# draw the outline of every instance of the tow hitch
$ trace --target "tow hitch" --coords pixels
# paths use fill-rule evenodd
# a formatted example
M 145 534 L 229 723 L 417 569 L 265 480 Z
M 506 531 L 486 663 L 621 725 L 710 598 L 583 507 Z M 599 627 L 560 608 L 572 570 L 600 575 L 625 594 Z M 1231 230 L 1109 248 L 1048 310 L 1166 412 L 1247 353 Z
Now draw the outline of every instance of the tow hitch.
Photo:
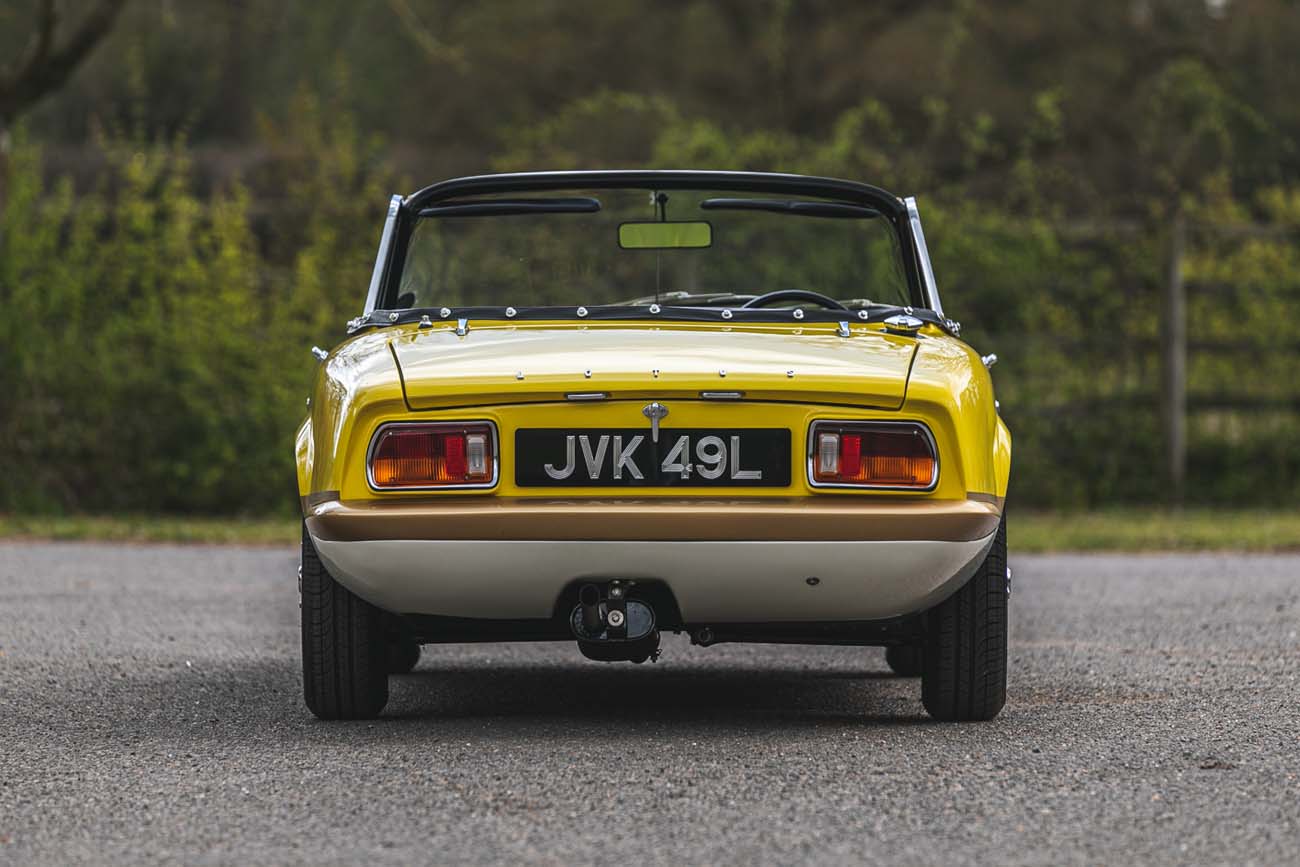
M 645 602 L 628 597 L 636 582 L 614 579 L 606 585 L 586 584 L 579 590 L 579 603 L 570 615 L 570 625 L 583 655 L 590 659 L 601 661 L 630 661 L 638 664 L 647 660 L 656 661 L 660 654 L 660 638 L 653 609 Z

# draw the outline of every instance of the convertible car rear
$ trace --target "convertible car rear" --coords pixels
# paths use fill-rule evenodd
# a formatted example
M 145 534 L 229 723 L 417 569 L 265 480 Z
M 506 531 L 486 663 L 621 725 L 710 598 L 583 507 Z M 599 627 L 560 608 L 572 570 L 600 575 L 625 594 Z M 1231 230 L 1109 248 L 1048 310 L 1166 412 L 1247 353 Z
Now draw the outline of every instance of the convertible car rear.
M 1008 575 L 1003 510 L 1010 463 L 1010 435 L 997 414 L 986 358 L 967 346 L 940 304 L 915 204 L 868 185 L 803 176 L 717 172 L 587 172 L 484 176 L 444 182 L 391 202 L 366 304 L 341 344 L 325 352 L 296 447 L 304 518 L 301 576 L 304 683 L 307 706 L 321 718 L 373 717 L 387 702 L 388 676 L 414 667 L 422 645 L 450 642 L 566 640 L 592 660 L 641 662 L 658 659 L 662 632 L 685 633 L 696 646 L 732 641 L 886 646 L 888 663 L 901 675 L 921 675 L 923 705 L 937 719 L 990 719 L 1005 703 Z

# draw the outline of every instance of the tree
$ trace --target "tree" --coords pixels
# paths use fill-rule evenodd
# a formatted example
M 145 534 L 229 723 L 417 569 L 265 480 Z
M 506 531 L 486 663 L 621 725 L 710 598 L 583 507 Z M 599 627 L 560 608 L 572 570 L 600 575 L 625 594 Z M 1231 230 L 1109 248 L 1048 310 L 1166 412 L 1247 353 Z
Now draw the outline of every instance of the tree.
M 73 72 L 110 31 L 126 0 L 98 0 L 72 31 L 70 37 L 59 45 L 60 14 L 56 0 L 40 0 L 35 16 L 35 31 L 26 50 L 16 64 L 0 71 L 0 208 L 5 203 L 9 130 L 18 117 L 47 95 L 63 86 Z

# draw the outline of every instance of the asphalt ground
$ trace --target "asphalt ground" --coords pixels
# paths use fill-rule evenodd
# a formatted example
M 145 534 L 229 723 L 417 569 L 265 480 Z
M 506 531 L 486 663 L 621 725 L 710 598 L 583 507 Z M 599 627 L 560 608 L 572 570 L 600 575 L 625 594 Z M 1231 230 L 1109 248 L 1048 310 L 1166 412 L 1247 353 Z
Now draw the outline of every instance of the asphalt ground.
M 700 650 L 671 637 L 658 665 L 585 662 L 569 644 L 430 647 L 412 675 L 395 678 L 387 717 L 368 723 L 321 723 L 307 713 L 300 696 L 294 552 L 280 549 L 62 544 L 0 544 L 0 863 L 595 863 L 664 864 L 1300 863 L 1300 556 L 1013 556 L 1010 703 L 992 724 L 939 724 L 926 720 L 916 680 L 892 677 L 878 649 L 724 645 Z

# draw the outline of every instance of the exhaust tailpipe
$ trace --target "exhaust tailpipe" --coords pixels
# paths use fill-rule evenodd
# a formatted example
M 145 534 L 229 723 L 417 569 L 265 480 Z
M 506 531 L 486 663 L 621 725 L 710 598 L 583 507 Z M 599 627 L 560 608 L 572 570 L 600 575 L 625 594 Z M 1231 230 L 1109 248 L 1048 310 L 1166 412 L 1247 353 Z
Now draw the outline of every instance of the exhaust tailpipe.
M 579 593 L 579 602 L 580 620 L 583 634 L 587 636 L 595 636 L 600 634 L 604 629 L 605 622 L 600 609 L 601 594 L 598 586 L 594 584 L 587 584 L 582 587 Z

